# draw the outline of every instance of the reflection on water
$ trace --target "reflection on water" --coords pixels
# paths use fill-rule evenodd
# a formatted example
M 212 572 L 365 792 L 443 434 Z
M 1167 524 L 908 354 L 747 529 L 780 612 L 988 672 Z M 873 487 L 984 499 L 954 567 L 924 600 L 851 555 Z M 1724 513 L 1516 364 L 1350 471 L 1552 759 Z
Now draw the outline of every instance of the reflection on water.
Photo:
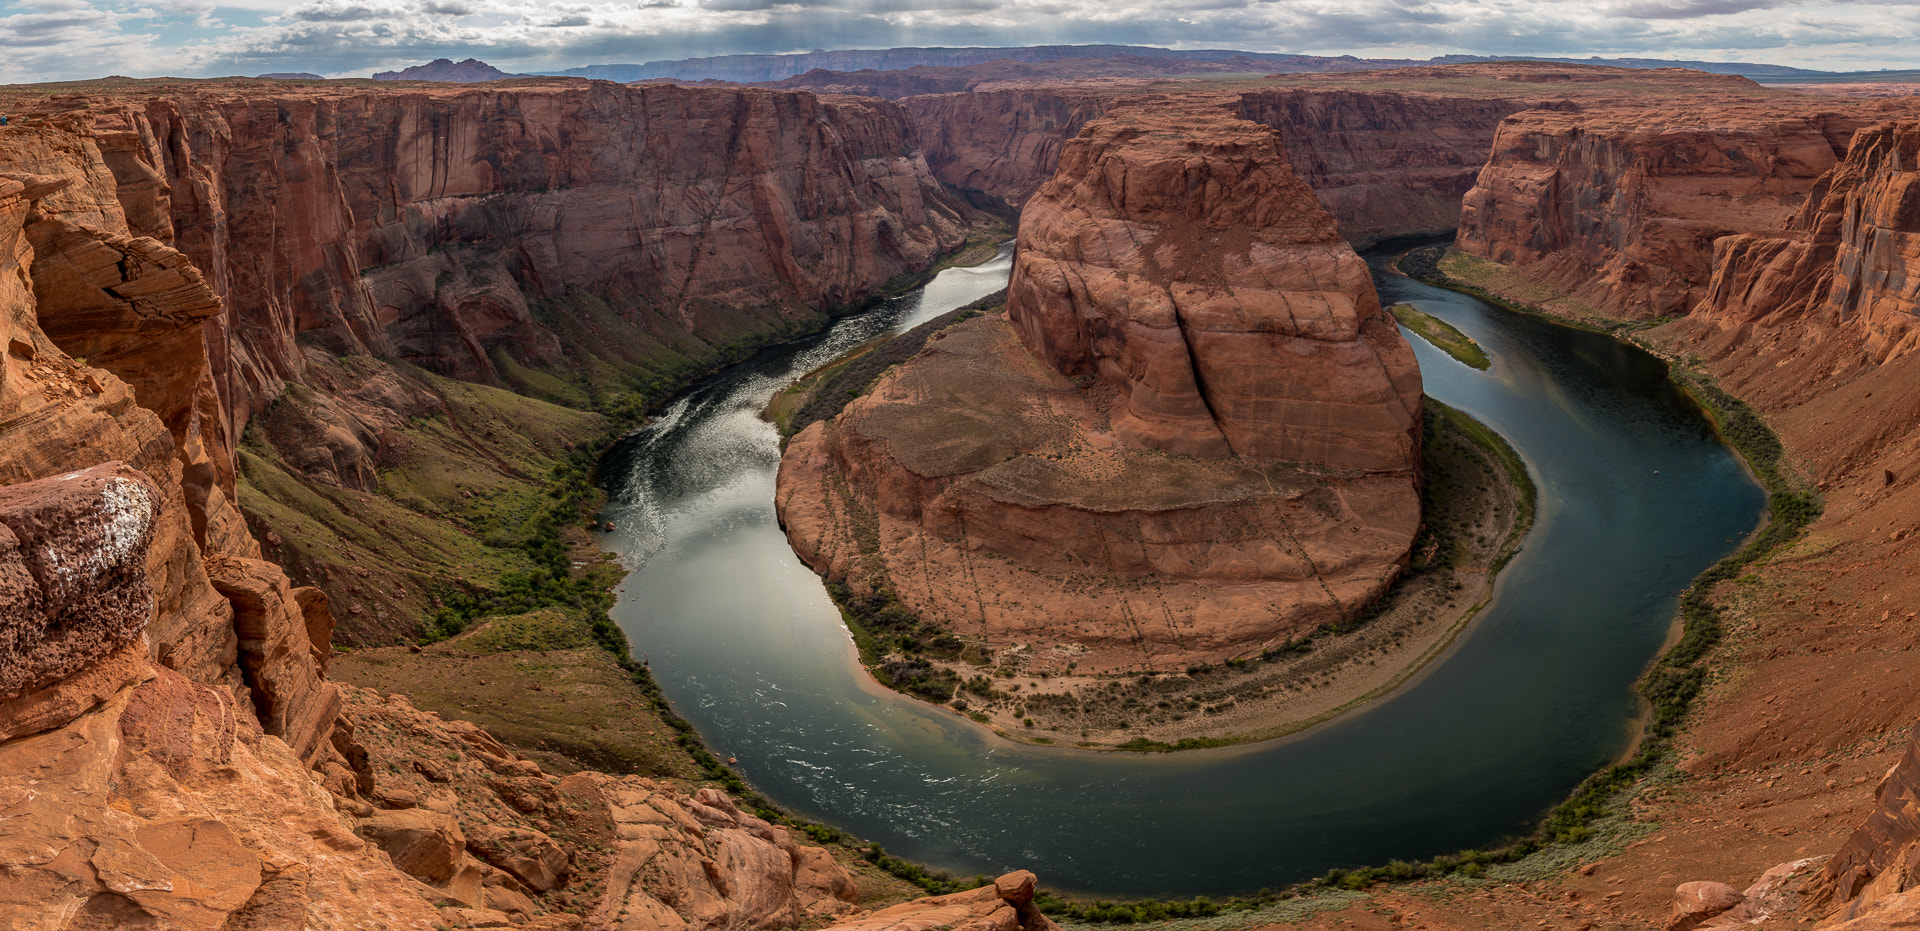
M 1764 497 L 1649 355 L 1596 334 L 1560 327 L 1382 272 L 1377 278 L 1383 301 L 1409 301 L 1474 337 L 1495 360 L 1480 373 L 1413 339 L 1429 394 L 1475 415 L 1508 437 L 1534 471 L 1543 496 L 1535 530 L 1501 577 L 1493 603 L 1444 660 L 1402 691 L 1307 733 L 1257 746 L 1167 755 L 1097 754 L 1008 744 L 948 713 L 879 689 L 866 676 L 821 582 L 792 555 L 772 513 L 778 438 L 757 412 L 792 379 L 878 334 L 898 331 L 1003 287 L 1010 262 L 1007 252 L 983 268 L 945 271 L 920 293 L 835 325 L 828 333 L 768 350 L 691 389 L 656 421 L 609 453 L 617 552 L 633 568 L 614 614 L 679 709 L 721 755 L 738 757 L 741 774 L 778 803 L 880 842 L 891 852 L 967 874 L 1031 867 L 1051 886 L 1093 894 L 1178 895 L 1242 893 L 1327 871 L 1486 845 L 1524 828 L 1584 776 L 1624 749 L 1637 704 L 1629 685 L 1664 639 L 1679 591 L 1755 525 Z

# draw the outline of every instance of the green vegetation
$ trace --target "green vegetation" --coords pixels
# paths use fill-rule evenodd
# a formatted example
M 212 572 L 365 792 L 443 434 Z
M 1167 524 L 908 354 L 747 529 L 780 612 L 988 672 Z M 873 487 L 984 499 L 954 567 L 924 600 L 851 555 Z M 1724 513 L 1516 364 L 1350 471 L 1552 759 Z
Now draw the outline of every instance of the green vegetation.
M 1390 308 L 1390 312 L 1400 323 L 1455 359 L 1475 369 L 1484 371 L 1490 367 L 1490 358 L 1478 344 L 1465 334 L 1443 320 L 1421 311 L 1409 304 L 1401 303 Z
M 1496 573 L 1518 552 L 1518 543 L 1532 527 L 1536 515 L 1538 490 L 1524 461 L 1505 438 L 1470 415 L 1428 397 L 1425 402 L 1427 416 L 1446 423 L 1446 430 L 1430 423 L 1426 433 L 1428 443 L 1441 442 L 1451 433 L 1485 452 L 1499 464 L 1518 493 L 1514 499 L 1518 514 L 1510 535 L 1491 568 Z M 1447 474 L 1429 457 L 1426 470 L 1429 479 L 1423 486 L 1423 513 L 1435 514 L 1447 498 Z

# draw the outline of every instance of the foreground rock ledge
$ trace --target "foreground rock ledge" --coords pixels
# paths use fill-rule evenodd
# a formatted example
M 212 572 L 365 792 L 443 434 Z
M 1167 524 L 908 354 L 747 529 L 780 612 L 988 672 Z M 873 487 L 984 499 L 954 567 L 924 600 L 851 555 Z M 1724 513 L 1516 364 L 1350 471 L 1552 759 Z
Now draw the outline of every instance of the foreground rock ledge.
M 1176 668 L 1250 654 L 1354 613 L 1382 594 L 1404 565 L 1418 525 L 1419 377 L 1410 348 L 1381 309 L 1366 268 L 1289 165 L 1277 136 L 1215 108 L 1122 110 L 1092 124 L 1063 152 L 1060 172 L 1025 208 L 1007 315 L 969 320 L 939 335 L 918 358 L 890 372 L 839 417 L 794 436 L 783 459 L 777 505 L 795 551 L 815 570 L 860 589 L 892 591 L 906 607 L 997 653 L 998 664 L 1086 672 Z

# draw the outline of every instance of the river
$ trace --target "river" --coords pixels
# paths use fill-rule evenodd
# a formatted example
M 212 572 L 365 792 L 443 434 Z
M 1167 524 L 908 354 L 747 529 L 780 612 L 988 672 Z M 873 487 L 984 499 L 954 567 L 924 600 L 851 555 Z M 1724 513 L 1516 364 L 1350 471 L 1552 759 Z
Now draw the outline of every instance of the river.
M 1052 889 L 1126 897 L 1241 894 L 1347 867 L 1487 846 L 1521 831 L 1583 778 L 1625 750 L 1639 706 L 1630 686 L 1668 634 L 1680 591 L 1757 525 L 1765 496 L 1652 356 L 1613 339 L 1496 308 L 1374 267 L 1383 302 L 1410 301 L 1475 338 L 1494 360 L 1488 372 L 1474 371 L 1410 335 L 1430 395 L 1474 415 L 1509 438 L 1533 471 L 1542 494 L 1535 528 L 1500 578 L 1491 604 L 1442 659 L 1401 690 L 1301 735 L 1247 747 L 1159 755 L 1101 754 L 1008 743 L 947 712 L 881 689 L 867 677 L 822 583 L 793 556 L 773 516 L 777 434 L 757 416 L 770 397 L 800 375 L 879 334 L 901 330 L 1003 287 L 1011 259 L 1006 250 L 986 267 L 946 270 L 919 292 L 835 324 L 824 333 L 769 349 L 693 387 L 607 456 L 613 549 L 631 569 L 614 614 L 677 708 L 742 776 L 779 804 L 883 844 L 889 852 L 964 874 L 1032 868 Z

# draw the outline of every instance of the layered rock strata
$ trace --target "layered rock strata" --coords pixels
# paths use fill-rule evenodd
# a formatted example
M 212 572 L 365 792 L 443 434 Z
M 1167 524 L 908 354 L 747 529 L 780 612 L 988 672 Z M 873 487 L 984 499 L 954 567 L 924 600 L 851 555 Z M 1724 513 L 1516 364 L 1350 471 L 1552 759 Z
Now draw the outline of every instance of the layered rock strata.
M 1126 101 L 1174 95 L 1192 101 L 1218 101 L 1247 119 L 1272 127 L 1285 143 L 1297 174 L 1311 186 L 1350 243 L 1362 248 L 1389 238 L 1452 233 L 1459 223 L 1462 198 L 1488 161 L 1501 120 L 1526 110 L 1569 111 L 1647 103 L 1719 110 L 1733 103 L 1794 100 L 1793 96 L 1764 90 L 1743 78 L 1674 69 L 1642 70 L 1546 63 L 1504 62 L 1400 69 L 1389 73 L 1272 77 L 1252 88 L 1169 87 L 1165 82 L 1134 87 L 1038 86 L 904 97 L 899 101 L 912 115 L 934 174 L 952 184 L 981 189 L 1019 205 L 1053 175 L 1063 145 L 1087 123 Z M 1845 104 L 1802 104 L 1799 109 L 1844 112 Z
M 1098 671 L 1173 668 L 1248 654 L 1354 612 L 1380 594 L 1404 564 L 1419 518 L 1416 472 L 1421 391 L 1411 351 L 1379 307 L 1365 267 L 1295 176 L 1274 134 L 1215 107 L 1132 109 L 1092 124 L 1068 146 L 1059 175 L 1026 206 L 1007 314 L 967 321 L 941 335 L 914 361 L 892 371 L 834 421 L 814 425 L 792 439 L 783 458 L 777 504 L 796 552 L 827 577 L 893 593 L 908 607 L 995 651 L 1017 647 L 1040 666 Z
M 170 433 L 187 506 L 170 514 L 205 549 L 280 560 L 342 605 L 344 639 L 360 643 L 416 633 L 428 588 L 454 582 L 444 567 L 476 562 L 464 538 L 420 526 L 444 524 L 444 501 L 366 508 L 381 474 L 453 447 L 502 474 L 462 477 L 468 494 L 525 481 L 605 424 L 583 408 L 615 409 L 628 393 L 651 395 L 754 343 L 789 336 L 927 266 L 969 235 L 964 212 L 920 160 L 904 110 L 881 101 L 823 100 L 807 94 L 532 80 L 489 90 L 184 83 L 114 95 L 20 96 L 3 100 L 15 119 L 0 143 L 0 176 L 16 178 L 41 332 L 71 357 L 118 376 Z M 536 411 L 540 427 L 499 433 L 497 403 L 475 403 L 418 371 L 511 388 L 577 409 Z M 236 440 L 276 400 L 253 437 L 250 518 L 270 551 L 260 552 L 233 507 L 242 478 Z M 191 635 L 164 628 L 189 612 L 165 610 L 156 626 L 162 651 Z M 166 472 L 123 450 L 117 456 L 168 484 Z M 162 583 L 164 601 L 195 568 L 183 564 Z M 422 449 L 417 428 L 436 419 L 447 425 Z M 234 648 L 232 643 L 184 647 L 195 656 Z M 370 556 L 383 570 L 375 580 L 362 571 Z M 407 554 L 381 560 L 383 544 Z M 155 553 L 179 554 L 164 537 Z
M 1723 238 L 1715 243 L 1712 280 L 1699 312 L 1704 320 L 1731 328 L 1817 322 L 1833 329 L 1854 331 L 1872 362 L 1881 364 L 1920 348 L 1920 305 L 1911 286 L 1920 249 L 1920 211 L 1910 193 L 1920 176 L 1920 123 L 1889 121 L 1854 134 L 1846 158 L 1821 177 L 1800 210 L 1780 229 L 1762 229 Z
M 1062 157 L 1060 172 L 1029 203 L 1020 231 L 1019 256 L 1008 288 L 1008 317 L 1029 350 L 1063 376 L 1093 375 L 1122 389 L 1111 415 L 1115 435 L 1130 444 L 1190 456 L 1270 458 L 1337 468 L 1410 473 L 1417 465 L 1420 382 L 1410 349 L 1377 301 L 1367 267 L 1340 238 L 1334 222 L 1292 170 L 1276 134 L 1208 107 L 1182 109 L 1131 109 L 1084 131 Z
M 1839 163 L 1855 131 L 1908 105 L 1883 103 L 1850 105 L 1806 100 L 1732 103 L 1708 108 L 1678 107 L 1671 104 L 1566 112 L 1529 111 L 1511 117 L 1501 126 L 1484 169 L 1463 201 L 1457 244 L 1463 251 L 1521 269 L 1529 276 L 1561 290 L 1604 314 L 1639 319 L 1688 313 L 1706 299 L 1714 272 L 1716 241 L 1727 236 L 1786 228 L 1821 178 Z

